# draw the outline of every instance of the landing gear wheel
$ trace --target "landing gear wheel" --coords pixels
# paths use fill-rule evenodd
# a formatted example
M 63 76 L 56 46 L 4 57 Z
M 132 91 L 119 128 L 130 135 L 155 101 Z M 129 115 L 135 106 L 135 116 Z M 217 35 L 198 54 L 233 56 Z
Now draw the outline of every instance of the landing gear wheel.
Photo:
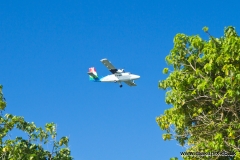
M 120 85 L 120 88 L 122 88 L 122 85 Z

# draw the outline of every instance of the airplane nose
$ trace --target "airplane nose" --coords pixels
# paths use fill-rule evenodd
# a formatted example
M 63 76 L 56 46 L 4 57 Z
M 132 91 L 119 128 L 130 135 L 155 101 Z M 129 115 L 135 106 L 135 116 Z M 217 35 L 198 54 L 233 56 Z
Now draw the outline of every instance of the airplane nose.
M 139 75 L 135 75 L 134 74 L 133 79 L 139 79 L 141 77 Z

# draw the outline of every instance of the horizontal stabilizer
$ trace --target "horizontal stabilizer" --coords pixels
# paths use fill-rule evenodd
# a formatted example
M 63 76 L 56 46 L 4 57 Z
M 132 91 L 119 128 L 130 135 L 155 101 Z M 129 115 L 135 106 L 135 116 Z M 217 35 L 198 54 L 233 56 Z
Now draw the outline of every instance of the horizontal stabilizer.
M 91 76 L 91 77 L 96 79 L 97 78 L 99 77 L 97 76 L 91 72 L 88 72 L 89 76 Z

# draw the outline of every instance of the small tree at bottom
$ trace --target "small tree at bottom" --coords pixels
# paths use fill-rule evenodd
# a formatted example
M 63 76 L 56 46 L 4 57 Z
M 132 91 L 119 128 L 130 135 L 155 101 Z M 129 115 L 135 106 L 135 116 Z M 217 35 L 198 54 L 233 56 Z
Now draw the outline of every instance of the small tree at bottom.
M 26 160 L 71 160 L 74 158 L 70 156 L 70 151 L 68 145 L 69 140 L 68 137 L 63 137 L 58 140 L 57 139 L 56 125 L 53 123 L 47 123 L 44 128 L 38 127 L 33 123 L 26 122 L 23 117 L 15 116 L 11 114 L 7 114 L 3 115 L 1 111 L 4 111 L 6 107 L 6 102 L 2 92 L 2 86 L 0 86 L 0 109 L 1 113 L 0 118 L 0 159 L 3 160 L 21 160 L 19 159 Z M 17 129 L 25 132 L 28 138 L 26 139 L 21 137 L 17 137 L 14 139 L 10 138 L 9 134 L 13 129 Z M 46 145 L 51 146 L 51 150 L 46 150 Z

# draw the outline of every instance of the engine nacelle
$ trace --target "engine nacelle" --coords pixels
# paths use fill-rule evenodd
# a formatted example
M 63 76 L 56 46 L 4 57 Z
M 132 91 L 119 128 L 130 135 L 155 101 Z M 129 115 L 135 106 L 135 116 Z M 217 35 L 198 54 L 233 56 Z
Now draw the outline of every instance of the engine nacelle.
M 118 68 L 117 73 L 124 73 L 124 69 L 119 69 Z

